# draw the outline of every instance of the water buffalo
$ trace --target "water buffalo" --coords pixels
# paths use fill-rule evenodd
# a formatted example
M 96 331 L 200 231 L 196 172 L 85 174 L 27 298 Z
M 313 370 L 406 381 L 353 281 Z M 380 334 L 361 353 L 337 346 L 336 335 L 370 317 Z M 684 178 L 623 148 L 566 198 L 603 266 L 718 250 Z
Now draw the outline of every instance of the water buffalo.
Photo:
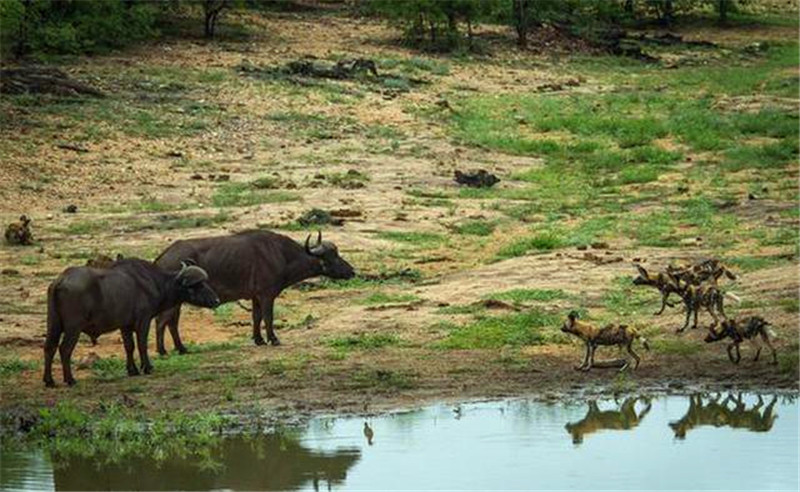
M 321 275 L 337 279 L 350 279 L 355 274 L 352 266 L 339 256 L 337 247 L 329 241 L 323 241 L 320 232 L 313 246 L 309 244 L 311 236 L 307 237 L 304 245 L 299 244 L 287 236 L 263 230 L 250 230 L 233 235 L 177 241 L 167 248 L 154 262 L 162 268 L 174 268 L 183 261 L 190 261 L 208 271 L 210 285 L 218 294 L 223 303 L 244 299 L 252 299 L 253 339 L 256 345 L 264 345 L 265 341 L 261 333 L 261 322 L 266 325 L 267 338 L 273 346 L 280 344 L 273 327 L 273 313 L 274 301 L 284 289 L 300 281 Z M 178 329 L 180 314 L 180 304 L 158 315 L 156 332 L 158 353 L 165 355 L 164 330 L 168 325 L 176 350 L 181 353 L 186 353 L 186 349 L 181 342 Z
M 219 306 L 219 299 L 208 283 L 208 275 L 200 267 L 183 265 L 178 272 L 164 270 L 149 262 L 137 259 L 123 259 L 115 262 L 110 268 L 75 267 L 67 268 L 48 288 L 47 334 L 44 349 L 44 384 L 49 387 L 55 386 L 52 375 L 52 362 L 56 349 L 59 349 L 65 383 L 72 386 L 75 382 L 70 367 L 71 355 L 82 331 L 94 338 L 101 334 L 121 329 L 127 358 L 127 370 L 129 375 L 140 374 L 133 359 L 134 341 L 132 335 L 136 334 L 142 369 L 147 374 L 153 370 L 147 352 L 147 342 L 150 323 L 155 315 L 163 310 L 183 302 L 205 307 Z

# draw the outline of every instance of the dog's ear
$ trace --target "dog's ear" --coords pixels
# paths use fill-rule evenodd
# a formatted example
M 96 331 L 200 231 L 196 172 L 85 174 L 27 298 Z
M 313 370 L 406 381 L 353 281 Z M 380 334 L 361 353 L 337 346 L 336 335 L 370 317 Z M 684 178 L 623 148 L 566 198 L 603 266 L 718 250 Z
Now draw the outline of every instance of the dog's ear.
M 637 264 L 636 267 L 639 273 L 643 278 L 648 279 L 649 277 L 648 273 L 645 268 L 640 265 Z
M 579 314 L 577 311 L 573 310 L 568 313 L 568 318 L 572 321 L 579 318 Z

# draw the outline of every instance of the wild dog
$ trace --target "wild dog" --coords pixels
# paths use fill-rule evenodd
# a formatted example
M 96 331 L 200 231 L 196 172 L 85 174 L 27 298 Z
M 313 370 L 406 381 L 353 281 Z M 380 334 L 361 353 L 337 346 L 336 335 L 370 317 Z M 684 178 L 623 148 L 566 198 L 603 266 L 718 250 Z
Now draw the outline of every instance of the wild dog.
M 741 320 L 731 319 L 724 320 L 719 331 L 711 330 L 705 339 L 706 344 L 722 340 L 726 338 L 730 338 L 731 342 L 727 347 L 727 351 L 729 358 L 734 364 L 738 364 L 741 358 L 739 346 L 745 339 L 750 340 L 756 347 L 756 353 L 752 362 L 758 362 L 762 348 L 759 338 L 768 346 L 772 354 L 772 364 L 777 364 L 777 356 L 776 351 L 770 340 L 770 336 L 776 338 L 774 331 L 769 328 L 770 324 L 762 318 L 758 316 L 752 316 Z M 734 350 L 737 357 L 732 356 Z
M 724 298 L 727 294 L 723 293 L 719 288 L 712 284 L 703 284 L 698 286 L 689 284 L 683 284 L 676 279 L 676 283 L 678 287 L 677 293 L 681 298 L 685 307 L 686 318 L 683 326 L 675 332 L 681 333 L 688 327 L 690 319 L 695 318 L 691 329 L 696 329 L 698 325 L 698 318 L 700 310 L 705 308 L 714 320 L 708 329 L 712 331 L 719 323 L 720 316 L 723 320 L 727 320 L 727 316 L 724 311 Z
M 625 348 L 635 361 L 634 369 L 638 368 L 641 359 L 633 350 L 632 345 L 634 340 L 641 339 L 643 345 L 646 350 L 650 350 L 647 340 L 639 334 L 635 328 L 619 324 L 609 324 L 601 328 L 585 322 L 578 320 L 578 312 L 572 311 L 562 326 L 561 331 L 577 336 L 584 342 L 586 349 L 584 361 L 576 370 L 589 371 L 594 365 L 594 355 L 597 347 L 614 345 Z M 624 371 L 630 366 L 627 360 L 619 372 Z
M 674 307 L 674 304 L 670 303 L 668 299 L 671 294 L 678 294 L 679 290 L 678 282 L 676 281 L 676 277 L 661 272 L 654 276 L 650 275 L 645 268 L 640 265 L 636 265 L 639 276 L 633 279 L 633 285 L 651 286 L 657 289 L 661 294 L 661 308 L 653 315 L 658 315 L 662 314 L 666 306 Z
M 700 285 L 706 282 L 711 282 L 716 286 L 719 279 L 724 275 L 731 280 L 736 280 L 737 276 L 729 269 L 717 259 L 708 259 L 690 266 L 678 267 L 670 264 L 667 268 L 667 273 L 679 280 L 691 285 Z

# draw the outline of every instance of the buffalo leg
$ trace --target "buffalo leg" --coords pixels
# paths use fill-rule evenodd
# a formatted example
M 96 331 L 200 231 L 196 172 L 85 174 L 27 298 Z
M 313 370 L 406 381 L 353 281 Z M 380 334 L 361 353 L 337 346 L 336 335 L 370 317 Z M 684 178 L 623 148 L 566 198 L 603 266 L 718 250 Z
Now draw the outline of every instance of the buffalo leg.
M 262 312 L 261 305 L 257 298 L 254 297 L 252 300 L 252 308 L 251 312 L 252 316 L 253 330 L 252 337 L 255 344 L 260 346 L 266 344 L 261 332 Z
M 124 328 L 122 332 L 123 341 L 126 354 L 126 368 L 129 376 L 136 376 L 140 374 L 134 359 L 134 347 L 133 331 L 129 328 Z
M 54 387 L 55 383 L 52 376 L 52 363 L 55 353 L 58 348 L 60 340 L 62 336 L 62 331 L 60 326 L 53 326 L 48 333 L 44 347 L 44 368 L 43 381 L 47 387 Z
M 167 326 L 168 326 L 175 350 L 180 354 L 184 354 L 188 353 L 188 349 L 183 345 L 179 332 L 179 323 L 181 312 L 181 306 L 179 305 L 174 308 L 174 314 L 169 320 Z
M 142 371 L 146 374 L 152 373 L 153 367 L 149 359 L 148 350 L 149 320 L 147 323 L 143 323 L 139 326 L 136 327 L 136 335 L 137 339 L 136 342 L 139 353 L 141 366 Z
M 75 384 L 75 380 L 72 375 L 71 368 L 71 355 L 79 339 L 81 331 L 79 330 L 72 331 L 66 331 L 59 347 L 59 353 L 62 365 L 63 371 L 64 382 L 70 386 Z
M 270 343 L 275 346 L 280 345 L 280 342 L 274 331 L 274 318 L 273 314 L 274 304 L 274 297 L 261 301 L 262 316 L 267 332 L 267 338 Z
M 167 355 L 164 339 L 165 335 L 165 329 L 174 314 L 175 307 L 159 314 L 156 319 L 156 339 L 157 351 L 159 355 Z

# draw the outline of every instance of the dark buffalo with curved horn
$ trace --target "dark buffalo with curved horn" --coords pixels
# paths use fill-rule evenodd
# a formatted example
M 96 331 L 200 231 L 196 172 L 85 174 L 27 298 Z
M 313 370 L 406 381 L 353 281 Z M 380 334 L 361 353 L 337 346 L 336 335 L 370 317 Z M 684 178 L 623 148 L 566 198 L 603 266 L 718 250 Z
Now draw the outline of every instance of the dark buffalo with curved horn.
M 66 269 L 48 288 L 47 334 L 44 349 L 44 382 L 49 388 L 55 385 L 52 375 L 52 363 L 56 349 L 59 349 L 65 383 L 72 386 L 75 382 L 71 370 L 71 355 L 82 331 L 94 339 L 101 334 L 121 329 L 126 354 L 128 375 L 140 374 L 133 359 L 135 333 L 143 372 L 149 374 L 153 369 L 147 353 L 147 342 L 150 323 L 157 313 L 184 302 L 204 307 L 214 307 L 219 305 L 219 298 L 209 285 L 207 272 L 196 266 L 178 265 L 179 271 L 164 270 L 150 262 L 138 259 L 123 259 L 115 262 L 107 268 L 73 267 Z
M 230 235 L 177 241 L 167 248 L 154 262 L 163 268 L 172 268 L 184 261 L 190 261 L 208 271 L 211 284 L 223 303 L 245 299 L 252 300 L 252 337 L 256 345 L 262 345 L 266 343 L 261 333 L 261 322 L 266 326 L 267 338 L 272 345 L 280 345 L 273 326 L 273 313 L 274 301 L 284 289 L 303 280 L 321 275 L 336 279 L 349 279 L 355 275 L 353 267 L 339 256 L 338 249 L 332 242 L 322 240 L 320 231 L 314 245 L 310 244 L 311 236 L 307 237 L 303 246 L 286 236 L 264 230 L 252 230 Z M 177 351 L 183 354 L 187 351 L 180 339 L 179 330 L 180 304 L 158 315 L 156 328 L 158 353 L 167 354 L 164 345 L 164 330 L 168 327 Z

